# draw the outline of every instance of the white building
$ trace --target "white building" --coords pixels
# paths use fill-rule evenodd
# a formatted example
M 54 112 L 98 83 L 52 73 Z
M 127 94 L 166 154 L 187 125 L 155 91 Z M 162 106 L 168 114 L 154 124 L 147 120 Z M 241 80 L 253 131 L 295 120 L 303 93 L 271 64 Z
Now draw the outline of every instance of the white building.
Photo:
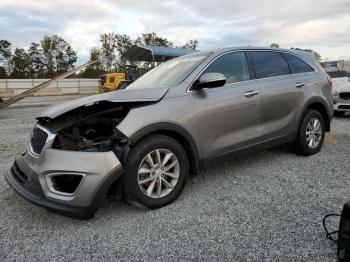
M 321 63 L 326 70 L 327 72 L 340 71 L 345 71 L 350 72 L 350 61 L 340 60 L 336 60 L 338 61 L 329 61 L 323 62 Z

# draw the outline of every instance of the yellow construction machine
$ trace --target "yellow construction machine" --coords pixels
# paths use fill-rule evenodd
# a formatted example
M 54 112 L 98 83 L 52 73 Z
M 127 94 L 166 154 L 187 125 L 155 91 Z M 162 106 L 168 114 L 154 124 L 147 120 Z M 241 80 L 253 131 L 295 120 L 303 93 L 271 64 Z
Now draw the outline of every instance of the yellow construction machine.
M 100 77 L 99 84 L 99 93 L 103 93 L 106 92 L 119 90 L 124 89 L 130 84 L 130 80 L 127 80 L 126 73 L 108 73 L 110 74 L 105 74 Z

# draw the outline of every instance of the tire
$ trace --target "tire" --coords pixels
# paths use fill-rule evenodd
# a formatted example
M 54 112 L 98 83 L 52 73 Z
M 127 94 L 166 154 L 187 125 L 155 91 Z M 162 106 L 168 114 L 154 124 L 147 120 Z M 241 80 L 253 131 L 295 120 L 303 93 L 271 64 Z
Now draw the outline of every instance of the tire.
M 294 143 L 294 147 L 297 154 L 299 154 L 307 156 L 315 154 L 320 151 L 324 141 L 325 133 L 325 124 L 324 119 L 320 112 L 315 110 L 307 110 L 304 115 L 300 125 L 297 137 Z M 313 125 L 310 123 L 316 123 L 310 121 L 314 121 L 317 120 L 320 126 L 317 133 L 316 131 L 314 136 L 311 134 L 311 137 L 316 137 L 315 144 L 312 143 L 312 140 L 310 143 L 310 135 L 307 137 L 307 131 L 308 133 L 311 127 L 311 130 Z
M 345 112 L 343 111 L 334 111 L 334 116 L 339 117 L 343 117 L 345 114 Z
M 124 196 L 128 202 L 136 206 L 140 206 L 152 209 L 160 208 L 171 203 L 177 199 L 184 187 L 189 171 L 189 164 L 187 155 L 183 147 L 173 138 L 163 135 L 153 135 L 144 139 L 135 145 L 130 154 L 126 162 L 126 170 L 124 178 Z M 157 171 L 151 173 L 147 171 L 152 170 L 148 156 L 150 156 L 155 166 L 152 168 Z M 166 155 L 171 156 L 164 166 L 158 162 L 163 163 L 166 159 Z M 164 172 L 174 163 L 176 164 L 168 170 L 166 175 Z M 157 150 L 158 150 L 161 161 L 157 161 L 158 157 Z M 164 170 L 160 169 L 162 166 Z M 161 183 L 160 187 L 157 186 Z M 172 189 L 169 185 L 173 186 Z M 148 180 L 148 182 L 142 183 Z

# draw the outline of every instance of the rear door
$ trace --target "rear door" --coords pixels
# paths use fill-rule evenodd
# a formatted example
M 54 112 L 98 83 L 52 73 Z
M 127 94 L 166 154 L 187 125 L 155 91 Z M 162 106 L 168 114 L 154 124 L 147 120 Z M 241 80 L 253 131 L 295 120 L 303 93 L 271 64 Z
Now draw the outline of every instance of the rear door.
M 292 66 L 287 62 L 287 57 L 279 51 L 249 51 L 250 57 L 254 66 L 255 76 L 261 87 L 262 97 L 262 106 L 261 117 L 262 133 L 265 140 L 282 138 L 291 134 L 295 131 L 296 127 L 298 113 L 304 100 L 304 89 L 306 84 L 303 77 L 298 73 L 293 73 L 291 69 Z
M 222 87 L 210 89 L 205 89 L 193 92 L 196 104 L 196 113 L 199 117 L 199 128 L 201 137 L 203 154 L 204 159 L 209 160 L 243 147 L 256 143 L 261 135 L 260 124 L 260 119 L 261 101 L 259 85 L 250 80 L 250 74 L 245 52 L 243 51 L 238 51 L 225 54 L 218 57 L 204 70 L 203 74 L 215 72 L 224 74 L 227 80 L 226 84 Z

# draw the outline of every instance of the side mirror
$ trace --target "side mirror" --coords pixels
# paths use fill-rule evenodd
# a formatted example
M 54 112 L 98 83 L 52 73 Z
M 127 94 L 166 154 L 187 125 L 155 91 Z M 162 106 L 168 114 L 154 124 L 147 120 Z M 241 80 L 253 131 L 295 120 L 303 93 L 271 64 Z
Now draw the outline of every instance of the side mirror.
M 199 79 L 194 88 L 195 90 L 199 90 L 203 88 L 215 88 L 223 86 L 226 82 L 226 77 L 221 73 L 204 73 Z

